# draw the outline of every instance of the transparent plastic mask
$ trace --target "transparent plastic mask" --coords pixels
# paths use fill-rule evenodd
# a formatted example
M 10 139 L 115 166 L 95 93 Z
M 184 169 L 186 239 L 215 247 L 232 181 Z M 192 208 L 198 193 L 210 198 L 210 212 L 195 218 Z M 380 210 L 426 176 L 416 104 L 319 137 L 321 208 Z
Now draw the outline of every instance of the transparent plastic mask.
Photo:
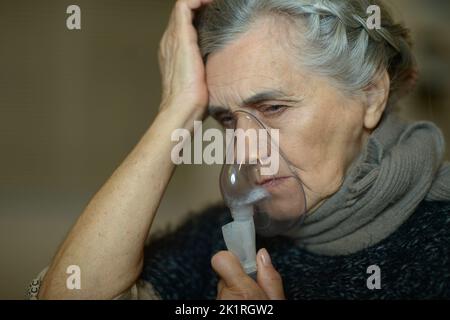
M 246 111 L 238 110 L 233 113 L 233 136 L 228 141 L 226 158 L 220 176 L 220 187 L 225 204 L 229 207 L 235 220 L 239 220 L 241 215 L 253 215 L 256 232 L 263 236 L 275 236 L 288 232 L 292 227 L 300 225 L 306 213 L 306 200 L 302 182 L 295 172 L 294 167 L 284 155 L 279 146 L 280 135 L 275 130 L 267 126 L 254 115 Z M 241 135 L 244 131 L 248 135 Z

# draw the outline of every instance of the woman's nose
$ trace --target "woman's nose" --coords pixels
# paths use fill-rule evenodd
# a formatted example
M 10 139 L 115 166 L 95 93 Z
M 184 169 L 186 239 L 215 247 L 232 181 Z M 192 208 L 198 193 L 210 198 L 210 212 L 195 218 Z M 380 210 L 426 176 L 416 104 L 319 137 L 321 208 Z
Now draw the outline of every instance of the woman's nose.
M 237 158 L 237 163 L 258 164 L 260 159 L 261 154 L 261 150 L 260 148 L 264 147 L 264 138 L 260 131 L 260 130 L 264 130 L 258 122 L 249 115 L 245 114 L 240 114 L 236 121 L 235 133 L 236 137 L 235 154 Z

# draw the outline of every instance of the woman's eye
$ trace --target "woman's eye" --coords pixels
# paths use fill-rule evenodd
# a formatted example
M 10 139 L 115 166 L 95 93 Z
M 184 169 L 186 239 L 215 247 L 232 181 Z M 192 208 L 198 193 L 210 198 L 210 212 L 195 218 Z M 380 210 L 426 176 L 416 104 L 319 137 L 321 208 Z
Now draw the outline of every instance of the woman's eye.
M 283 105 L 270 105 L 266 106 L 262 106 L 260 109 L 261 112 L 268 115 L 276 114 L 281 112 L 284 111 L 287 107 Z
M 230 116 L 224 116 L 219 119 L 218 119 L 222 126 L 227 127 L 232 127 L 234 122 L 234 117 Z

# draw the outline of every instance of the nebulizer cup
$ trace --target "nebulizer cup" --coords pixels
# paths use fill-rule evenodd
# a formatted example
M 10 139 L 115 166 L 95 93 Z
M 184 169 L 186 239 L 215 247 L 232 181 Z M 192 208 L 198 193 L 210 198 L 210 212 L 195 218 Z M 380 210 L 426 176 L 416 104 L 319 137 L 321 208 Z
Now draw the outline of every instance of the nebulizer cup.
M 232 137 L 227 142 L 227 153 L 220 177 L 220 187 L 225 204 L 229 207 L 233 221 L 223 226 L 222 231 L 227 248 L 238 257 L 245 272 L 250 275 L 255 276 L 256 272 L 256 255 L 255 234 L 270 237 L 281 235 L 302 222 L 306 212 L 306 199 L 302 183 L 293 166 L 283 154 L 280 149 L 280 135 L 278 129 L 270 128 L 250 112 L 240 110 L 233 112 L 234 124 L 231 135 L 227 133 L 227 137 Z

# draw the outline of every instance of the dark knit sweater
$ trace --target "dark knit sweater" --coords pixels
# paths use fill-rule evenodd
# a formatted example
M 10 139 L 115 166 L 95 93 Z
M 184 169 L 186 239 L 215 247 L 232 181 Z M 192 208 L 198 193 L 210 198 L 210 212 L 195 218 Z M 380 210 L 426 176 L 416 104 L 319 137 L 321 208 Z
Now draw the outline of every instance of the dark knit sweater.
M 387 238 L 377 244 L 353 254 L 345 256 L 321 256 L 310 253 L 298 247 L 289 239 L 282 237 L 267 239 L 257 238 L 257 247 L 265 247 L 270 254 L 275 267 L 282 276 L 287 299 L 399 299 L 450 298 L 450 202 L 423 202 L 409 219 Z M 176 230 L 154 240 L 146 247 L 144 268 L 141 277 L 151 283 L 162 299 L 215 299 L 217 293 L 216 288 L 218 279 L 211 267 L 210 260 L 213 255 L 225 247 L 221 232 L 221 226 L 230 221 L 230 214 L 224 206 L 214 206 L 193 217 Z M 381 289 L 370 290 L 367 286 L 367 268 L 372 265 L 377 265 L 381 271 Z

